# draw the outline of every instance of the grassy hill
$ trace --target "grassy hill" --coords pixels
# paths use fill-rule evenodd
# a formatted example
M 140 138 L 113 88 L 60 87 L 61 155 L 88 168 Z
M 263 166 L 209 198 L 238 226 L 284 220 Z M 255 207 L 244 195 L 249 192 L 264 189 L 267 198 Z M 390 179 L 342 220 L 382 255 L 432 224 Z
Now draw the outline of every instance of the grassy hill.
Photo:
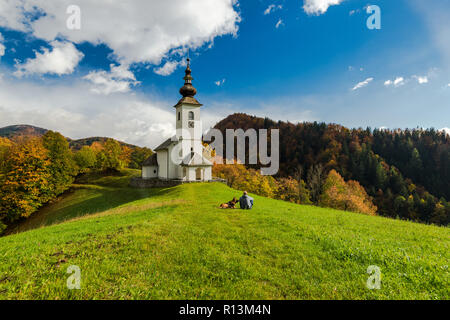
M 23 225 L 18 226 L 18 230 L 32 230 L 0 238 L 0 299 L 449 299 L 450 229 L 444 228 L 295 204 L 255 196 L 256 206 L 252 211 L 218 210 L 218 204 L 240 194 L 222 184 L 191 184 L 165 189 L 139 190 L 127 188 L 128 174 L 111 177 L 89 177 L 56 202 L 46 207 Z M 67 268 L 71 265 L 80 266 L 82 274 L 82 289 L 70 291 L 66 288 Z M 366 286 L 368 265 L 378 265 L 382 272 L 382 286 L 380 290 L 368 290 Z

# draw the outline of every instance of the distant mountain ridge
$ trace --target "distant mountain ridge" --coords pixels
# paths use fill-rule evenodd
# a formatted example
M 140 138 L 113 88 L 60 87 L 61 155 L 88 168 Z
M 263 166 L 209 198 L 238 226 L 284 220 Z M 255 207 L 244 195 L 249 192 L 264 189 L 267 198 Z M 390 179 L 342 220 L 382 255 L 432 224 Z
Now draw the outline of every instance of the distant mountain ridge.
M 14 139 L 20 137 L 40 137 L 46 134 L 50 130 L 30 125 L 21 124 L 19 125 L 13 125 L 5 127 L 0 128 L 0 137 L 11 139 Z M 79 150 L 84 146 L 91 146 L 94 142 L 98 142 L 103 143 L 110 138 L 104 137 L 91 137 L 74 140 L 70 138 L 66 137 L 69 142 L 70 147 L 75 150 Z M 116 140 L 122 145 L 132 148 L 136 148 L 137 146 L 120 141 Z
M 0 137 L 2 137 L 10 139 L 21 136 L 35 136 L 39 137 L 44 135 L 49 130 L 42 128 L 38 127 L 29 125 L 19 124 L 21 125 L 13 125 L 0 128 Z

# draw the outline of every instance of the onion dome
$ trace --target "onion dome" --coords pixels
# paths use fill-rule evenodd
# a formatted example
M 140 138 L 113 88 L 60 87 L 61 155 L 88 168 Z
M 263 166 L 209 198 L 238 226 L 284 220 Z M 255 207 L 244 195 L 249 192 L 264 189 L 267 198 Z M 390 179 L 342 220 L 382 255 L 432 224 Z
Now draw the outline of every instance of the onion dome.
M 193 87 L 192 82 L 193 78 L 191 75 L 190 63 L 190 59 L 188 57 L 187 62 L 187 67 L 185 71 L 185 77 L 183 78 L 185 82 L 184 86 L 180 89 L 180 94 L 184 97 L 194 97 L 198 91 Z

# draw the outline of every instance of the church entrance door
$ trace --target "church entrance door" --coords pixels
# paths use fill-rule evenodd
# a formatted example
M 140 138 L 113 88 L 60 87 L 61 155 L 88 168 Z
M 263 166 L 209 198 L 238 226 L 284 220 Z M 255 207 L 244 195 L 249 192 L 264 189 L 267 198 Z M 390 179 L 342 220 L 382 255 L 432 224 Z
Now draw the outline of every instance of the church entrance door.
M 201 168 L 197 168 L 196 171 L 196 180 L 202 180 L 202 170 Z

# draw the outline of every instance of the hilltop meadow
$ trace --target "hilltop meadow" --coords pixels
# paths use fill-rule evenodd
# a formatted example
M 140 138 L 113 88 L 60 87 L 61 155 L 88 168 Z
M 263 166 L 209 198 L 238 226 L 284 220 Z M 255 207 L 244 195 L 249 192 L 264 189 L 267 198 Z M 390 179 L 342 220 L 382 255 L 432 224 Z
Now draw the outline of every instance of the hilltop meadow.
M 0 299 L 449 299 L 449 258 L 450 230 L 446 228 L 292 203 L 255 196 L 255 208 L 250 211 L 218 209 L 219 203 L 241 194 L 221 183 L 190 184 L 166 189 L 135 190 L 128 187 L 128 179 L 140 172 L 129 170 L 113 176 L 90 176 L 56 201 L 37 212 L 33 218 L 20 225 L 7 236 L 0 238 Z M 366 285 L 368 277 L 367 268 L 371 265 L 377 265 L 382 271 L 381 290 L 369 290 Z M 67 290 L 67 268 L 73 264 L 81 268 L 81 290 Z

